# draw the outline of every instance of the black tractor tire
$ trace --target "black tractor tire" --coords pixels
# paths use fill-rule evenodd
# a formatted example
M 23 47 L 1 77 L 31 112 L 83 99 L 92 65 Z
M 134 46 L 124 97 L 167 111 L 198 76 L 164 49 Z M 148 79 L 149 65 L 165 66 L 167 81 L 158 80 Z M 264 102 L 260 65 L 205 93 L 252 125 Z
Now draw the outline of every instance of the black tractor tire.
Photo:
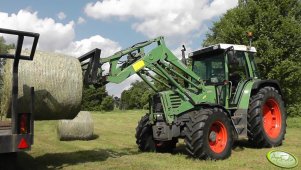
M 250 101 L 248 112 L 248 137 L 250 144 L 254 146 L 259 148 L 266 147 L 273 147 L 281 145 L 285 135 L 286 131 L 286 113 L 283 100 L 277 89 L 273 87 L 267 86 L 260 89 L 254 94 L 251 96 Z
M 136 136 L 135 134 L 136 140 L 136 144 L 137 144 L 140 151 L 145 152 L 154 152 L 169 153 L 173 151 L 173 150 L 176 146 L 176 143 L 179 141 L 176 139 L 174 139 L 170 141 L 157 141 L 153 139 L 153 134 L 152 127 L 149 123 L 149 115 L 144 115 L 138 123 L 138 125 L 136 128 Z
M 212 108 L 208 109 L 204 109 L 188 113 L 191 120 L 186 123 L 185 132 L 185 137 L 184 141 L 186 145 L 186 149 L 190 156 L 199 159 L 206 159 L 217 160 L 224 159 L 228 158 L 231 154 L 233 142 L 233 127 L 231 124 L 231 120 L 223 110 L 218 108 Z M 213 131 L 213 138 L 210 137 Z

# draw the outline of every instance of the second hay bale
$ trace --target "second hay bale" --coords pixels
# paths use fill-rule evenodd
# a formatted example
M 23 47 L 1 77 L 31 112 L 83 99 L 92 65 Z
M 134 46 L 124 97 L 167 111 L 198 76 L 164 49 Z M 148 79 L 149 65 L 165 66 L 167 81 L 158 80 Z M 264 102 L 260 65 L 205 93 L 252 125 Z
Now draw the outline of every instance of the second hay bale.
M 89 140 L 93 138 L 94 126 L 93 120 L 90 112 L 86 111 L 82 111 L 78 113 L 78 115 L 72 120 L 59 120 L 57 129 L 57 133 L 59 140 Z

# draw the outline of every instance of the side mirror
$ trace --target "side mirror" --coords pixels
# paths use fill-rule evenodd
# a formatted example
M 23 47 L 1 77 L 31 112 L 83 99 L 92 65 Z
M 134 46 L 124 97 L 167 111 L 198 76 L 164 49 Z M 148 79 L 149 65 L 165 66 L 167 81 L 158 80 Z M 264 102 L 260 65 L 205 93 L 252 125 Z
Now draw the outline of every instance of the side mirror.
M 182 59 L 181 60 L 183 64 L 187 66 L 187 62 L 185 57 L 185 53 L 186 49 L 185 45 L 182 45 L 183 49 L 181 50 L 182 54 Z

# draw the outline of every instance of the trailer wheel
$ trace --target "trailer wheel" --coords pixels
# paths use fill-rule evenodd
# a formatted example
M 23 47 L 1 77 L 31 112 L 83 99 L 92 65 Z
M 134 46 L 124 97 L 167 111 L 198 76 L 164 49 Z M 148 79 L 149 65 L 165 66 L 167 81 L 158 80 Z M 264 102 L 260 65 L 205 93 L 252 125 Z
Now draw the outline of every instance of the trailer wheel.
M 248 113 L 248 134 L 249 142 L 256 147 L 272 147 L 281 145 L 286 131 L 286 115 L 283 101 L 281 96 L 277 90 L 273 87 L 265 86 L 267 87 L 262 88 L 255 94 L 251 97 L 250 102 Z
M 137 144 L 140 151 L 145 152 L 172 152 L 173 150 L 176 147 L 176 143 L 179 141 L 176 139 L 174 139 L 170 141 L 157 141 L 153 139 L 153 135 L 152 126 L 149 124 L 148 123 L 149 119 L 149 115 L 144 115 L 138 123 L 138 125 L 136 129 L 136 136 L 135 134 L 136 140 L 136 144 Z
M 190 116 L 190 121 L 186 123 L 185 134 L 185 142 L 187 151 L 192 157 L 200 159 L 209 159 L 216 160 L 228 158 L 231 154 L 232 145 L 233 143 L 232 130 L 232 126 L 230 123 L 230 119 L 222 109 L 215 108 L 213 109 L 203 109 L 198 111 L 194 111 L 190 113 L 189 118 Z

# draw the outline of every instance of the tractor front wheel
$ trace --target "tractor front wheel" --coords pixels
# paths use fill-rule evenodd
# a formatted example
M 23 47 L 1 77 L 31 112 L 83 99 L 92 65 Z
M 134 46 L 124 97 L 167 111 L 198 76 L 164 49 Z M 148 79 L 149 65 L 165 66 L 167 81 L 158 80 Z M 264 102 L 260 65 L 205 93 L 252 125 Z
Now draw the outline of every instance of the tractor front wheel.
M 286 115 L 283 101 L 281 96 L 277 90 L 273 87 L 266 86 L 268 87 L 261 88 L 257 93 L 252 96 L 250 100 L 250 104 L 248 112 L 248 136 L 250 143 L 257 147 L 272 147 L 281 145 L 284 138 L 286 127 Z
M 190 121 L 186 123 L 186 127 L 185 131 L 186 136 L 185 139 L 186 149 L 191 156 L 195 158 L 202 159 L 209 159 L 216 160 L 228 158 L 231 154 L 232 145 L 233 141 L 232 132 L 232 126 L 230 123 L 230 119 L 222 109 L 216 108 L 211 109 L 203 109 L 198 111 L 194 111 L 189 113 Z
M 144 115 L 138 123 L 138 125 L 136 129 L 136 133 L 135 138 L 136 136 L 136 142 L 140 151 L 145 152 L 172 152 L 173 150 L 176 146 L 176 143 L 179 141 L 176 139 L 174 139 L 170 141 L 157 141 L 153 139 L 153 134 L 152 127 L 149 123 L 149 115 Z

